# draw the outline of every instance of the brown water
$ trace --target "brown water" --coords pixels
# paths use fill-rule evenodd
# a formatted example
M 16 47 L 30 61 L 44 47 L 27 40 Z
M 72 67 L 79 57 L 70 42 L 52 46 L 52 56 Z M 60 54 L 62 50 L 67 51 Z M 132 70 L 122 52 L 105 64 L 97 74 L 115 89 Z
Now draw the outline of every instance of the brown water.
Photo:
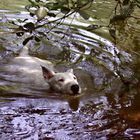
M 32 139 L 37 140 L 93 140 L 100 139 L 98 140 L 115 139 L 140 139 L 140 93 L 139 70 L 139 61 L 132 62 L 131 55 L 119 49 L 108 40 L 91 32 L 79 28 L 78 30 L 71 30 L 72 34 L 72 39 L 77 43 L 73 44 L 71 42 L 65 43 L 68 39 L 58 42 L 56 44 L 52 41 L 51 43 L 43 40 L 39 49 L 37 43 L 31 46 L 30 54 L 50 61 L 54 64 L 56 69 L 60 71 L 64 71 L 69 68 L 73 68 L 82 88 L 82 94 L 78 96 L 65 96 L 58 93 L 51 93 L 40 87 L 24 81 L 29 80 L 28 77 L 26 79 L 21 79 L 18 73 L 4 69 L 5 66 L 13 66 L 13 64 L 8 63 L 19 53 L 19 49 L 22 48 L 22 42 L 24 39 L 16 37 L 15 35 L 4 32 L 6 31 L 10 31 L 7 27 L 7 23 L 4 22 L 5 18 L 13 19 L 15 17 L 23 18 L 29 14 L 19 12 L 23 10 L 24 1 L 17 3 L 17 0 L 11 2 L 18 4 L 13 6 L 8 2 L 1 1 L 0 4 L 1 9 L 0 14 L 0 23 L 1 27 L 0 32 L 0 90 L 0 139 L 3 140 L 21 139 L 30 140 Z M 115 51 L 116 51 L 123 55 L 122 60 L 123 65 L 122 72 L 126 77 L 127 79 L 132 78 L 133 84 L 129 82 L 123 84 L 114 70 L 114 62 L 120 65 L 120 59 L 116 56 Z M 60 48 L 64 44 L 72 48 L 73 52 Z M 98 54 L 98 60 L 85 57 L 89 55 L 93 56 Z M 17 8 L 18 13 L 10 12 Z M 5 11 L 4 9 L 7 9 L 11 11 Z M 61 30 L 63 31 L 63 27 L 60 27 Z M 58 49 L 55 45 L 60 46 Z M 104 9 L 100 11 L 104 13 Z M 101 65 L 97 65 L 99 61 Z M 107 16 L 104 14 L 103 18 Z

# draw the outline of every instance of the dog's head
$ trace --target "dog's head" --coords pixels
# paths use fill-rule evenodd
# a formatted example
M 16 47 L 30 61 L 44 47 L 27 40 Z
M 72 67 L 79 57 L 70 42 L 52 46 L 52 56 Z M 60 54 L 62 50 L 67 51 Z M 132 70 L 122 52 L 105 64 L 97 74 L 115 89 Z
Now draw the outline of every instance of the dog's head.
M 76 77 L 73 73 L 73 69 L 67 70 L 66 72 L 62 73 L 55 73 L 54 71 L 50 70 L 45 67 L 41 66 L 42 68 L 43 75 L 45 80 L 47 81 L 50 86 L 54 91 L 74 95 L 79 94 L 81 91 L 81 89 L 78 82 Z

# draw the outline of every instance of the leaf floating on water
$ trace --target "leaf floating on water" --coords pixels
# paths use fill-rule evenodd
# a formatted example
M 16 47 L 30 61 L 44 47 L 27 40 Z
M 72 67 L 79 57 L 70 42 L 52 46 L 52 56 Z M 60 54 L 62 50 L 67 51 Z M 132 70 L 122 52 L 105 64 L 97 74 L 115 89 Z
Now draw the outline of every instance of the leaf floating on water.
M 16 35 L 20 37 L 24 35 L 24 32 L 17 32 Z
M 70 12 L 70 9 L 66 7 L 62 7 L 61 10 L 62 13 L 66 14 Z
M 38 20 L 43 20 L 41 19 L 45 18 L 46 14 L 47 16 L 48 11 L 49 10 L 45 7 L 42 6 L 38 8 L 35 13 L 37 17 Z
M 123 21 L 127 18 L 125 16 L 121 15 L 114 15 L 116 16 L 112 16 L 114 17 L 110 19 L 110 24 L 114 24 L 119 22 L 122 21 Z
M 26 45 L 29 41 L 33 39 L 33 36 L 27 38 L 23 41 L 23 45 Z
M 49 12 L 46 14 L 51 17 L 56 17 L 56 14 Z
M 39 37 L 35 36 L 35 40 L 36 42 L 40 42 L 41 40 Z
M 81 17 L 82 17 L 86 20 L 88 20 L 90 17 L 90 15 L 85 12 L 87 11 L 80 10 L 78 11 Z
M 30 22 L 29 22 L 25 24 L 24 27 L 25 28 L 29 30 L 34 30 L 35 28 L 35 27 L 34 23 Z
M 112 38 L 113 37 L 115 40 L 116 38 L 116 31 L 113 29 L 109 29 L 109 32 Z
M 92 25 L 94 24 L 90 25 L 85 29 L 90 30 L 92 30 L 97 29 L 102 27 L 98 25 Z

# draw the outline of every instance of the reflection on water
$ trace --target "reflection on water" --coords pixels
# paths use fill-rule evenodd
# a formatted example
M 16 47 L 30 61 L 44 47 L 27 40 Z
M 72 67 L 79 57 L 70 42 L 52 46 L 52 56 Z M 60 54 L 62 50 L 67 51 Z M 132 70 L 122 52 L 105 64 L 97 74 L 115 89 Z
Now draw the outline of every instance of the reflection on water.
M 134 122 L 140 122 L 140 102 L 139 104 L 140 98 L 140 85 L 139 82 L 135 88 L 136 88 L 135 94 L 133 98 L 129 103 L 126 107 L 126 105 L 123 107 L 122 107 L 121 111 L 120 111 L 123 116 L 127 121 Z
M 139 99 L 140 97 L 137 93 L 132 103 L 128 96 L 121 98 L 115 95 L 110 96 L 110 94 L 106 94 L 106 96 L 100 96 L 95 98 L 91 98 L 87 101 L 81 98 L 79 105 L 79 101 L 79 98 L 75 97 L 69 97 L 68 101 L 60 99 L 42 98 L 34 99 L 36 98 L 15 98 L 7 99 L 1 98 L 0 103 L 0 115 L 1 117 L 0 122 L 1 138 L 6 138 L 15 139 L 19 138 L 24 139 L 32 139 L 30 138 L 39 139 L 47 138 L 56 139 L 82 139 L 80 140 L 89 139 L 111 139 L 118 138 L 122 139 L 126 138 L 130 138 L 134 139 L 139 138 L 139 123 L 140 119 L 138 114 L 140 113 L 138 101 L 135 99 Z M 80 110 L 76 111 L 78 106 Z M 68 107 L 71 106 L 72 110 Z

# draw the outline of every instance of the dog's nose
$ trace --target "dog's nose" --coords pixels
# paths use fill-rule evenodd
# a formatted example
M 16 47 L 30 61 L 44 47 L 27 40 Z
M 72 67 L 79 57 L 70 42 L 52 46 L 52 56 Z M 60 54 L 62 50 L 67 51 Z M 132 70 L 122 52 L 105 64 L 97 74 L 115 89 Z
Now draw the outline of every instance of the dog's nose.
M 79 90 L 79 85 L 75 84 L 71 86 L 71 89 L 74 94 L 78 94 Z

